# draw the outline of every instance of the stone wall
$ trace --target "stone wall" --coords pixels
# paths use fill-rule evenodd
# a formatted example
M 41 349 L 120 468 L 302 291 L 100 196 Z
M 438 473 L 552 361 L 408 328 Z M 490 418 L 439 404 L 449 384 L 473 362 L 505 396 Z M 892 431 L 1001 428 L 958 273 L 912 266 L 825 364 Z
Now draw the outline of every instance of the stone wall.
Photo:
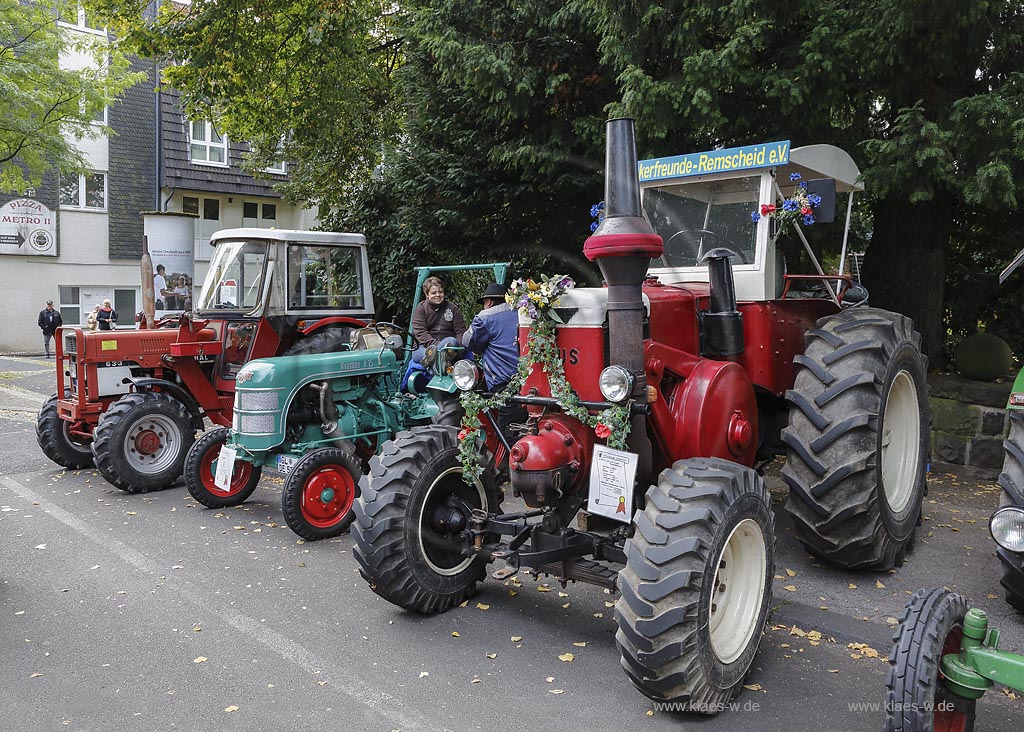
M 1002 442 L 1008 430 L 1008 418 L 1005 408 L 1013 382 L 1007 379 L 992 383 L 974 381 L 952 374 L 931 374 L 929 378 L 930 390 L 932 471 L 958 470 L 983 478 L 995 479 L 1000 471 L 1003 459 Z

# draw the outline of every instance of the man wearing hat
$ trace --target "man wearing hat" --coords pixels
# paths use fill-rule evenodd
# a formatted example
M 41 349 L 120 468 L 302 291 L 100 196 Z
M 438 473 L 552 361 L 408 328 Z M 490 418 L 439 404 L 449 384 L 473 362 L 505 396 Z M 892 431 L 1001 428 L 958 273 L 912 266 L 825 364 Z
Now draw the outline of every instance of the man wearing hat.
M 497 392 L 504 388 L 516 373 L 519 360 L 519 351 L 517 342 L 518 324 L 518 314 L 505 300 L 506 286 L 491 282 L 477 302 L 485 308 L 475 316 L 469 328 L 463 336 L 462 344 L 480 359 L 486 385 L 489 391 Z M 498 410 L 499 427 L 509 437 L 507 430 L 509 423 L 526 416 L 519 405 L 510 404 Z
M 58 328 L 62 326 L 62 319 L 60 314 L 54 307 L 53 300 L 47 300 L 45 309 L 40 312 L 38 318 L 38 325 L 42 331 L 45 357 L 50 359 L 50 342 Z

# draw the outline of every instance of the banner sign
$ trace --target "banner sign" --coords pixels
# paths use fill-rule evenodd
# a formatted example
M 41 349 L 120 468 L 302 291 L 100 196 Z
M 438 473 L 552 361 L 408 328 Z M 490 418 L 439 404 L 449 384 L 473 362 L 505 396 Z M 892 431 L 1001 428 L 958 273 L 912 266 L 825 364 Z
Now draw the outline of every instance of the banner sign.
M 194 216 L 174 213 L 148 213 L 143 214 L 144 230 L 148 243 L 152 264 L 156 317 L 192 309 L 194 262 Z
M 695 153 L 663 158 L 658 158 L 640 161 L 638 165 L 640 182 L 714 173 L 743 170 L 784 165 L 788 163 L 790 144 L 788 140 L 734 148 Z
M 47 256 L 56 256 L 56 217 L 50 209 L 41 203 L 31 199 L 23 198 L 10 201 L 0 207 L 0 254 Z

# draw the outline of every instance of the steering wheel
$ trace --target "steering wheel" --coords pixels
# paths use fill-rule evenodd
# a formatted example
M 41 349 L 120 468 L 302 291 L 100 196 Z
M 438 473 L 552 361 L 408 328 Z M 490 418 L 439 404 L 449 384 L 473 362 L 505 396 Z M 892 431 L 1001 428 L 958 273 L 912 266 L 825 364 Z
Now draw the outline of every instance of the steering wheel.
M 700 264 L 700 259 L 707 251 L 721 246 L 729 249 L 736 253 L 742 263 L 747 264 L 751 263 L 747 255 L 729 239 L 723 235 L 707 229 L 692 229 L 676 231 L 665 243 L 663 258 L 667 266 L 695 266 Z M 709 238 L 713 240 L 710 246 L 707 242 Z
M 384 332 L 381 329 L 386 326 L 404 337 L 402 338 L 406 343 L 412 335 L 411 332 L 404 327 L 389 321 L 377 321 L 371 326 L 383 342 L 390 333 Z M 406 347 L 402 348 L 405 350 L 413 350 Z

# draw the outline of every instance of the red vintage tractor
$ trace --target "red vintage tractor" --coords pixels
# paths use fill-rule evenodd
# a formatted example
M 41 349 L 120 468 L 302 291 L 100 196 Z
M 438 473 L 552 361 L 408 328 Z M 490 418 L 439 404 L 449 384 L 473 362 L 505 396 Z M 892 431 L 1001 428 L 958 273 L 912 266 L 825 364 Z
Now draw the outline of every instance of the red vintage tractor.
M 770 605 L 775 543 L 774 515 L 759 467 L 781 453 L 796 534 L 810 552 L 844 568 L 881 568 L 897 566 L 913 542 L 925 486 L 928 423 L 924 359 L 910 319 L 866 306 L 867 293 L 842 275 L 789 276 L 775 248 L 790 201 L 803 201 L 824 224 L 838 192 L 860 191 L 856 164 L 838 148 L 818 145 L 790 150 L 788 141 L 637 163 L 631 119 L 609 121 L 606 169 L 606 216 L 583 249 L 601 268 L 606 288 L 566 290 L 553 309 L 553 329 L 566 383 L 538 364 L 509 400 L 525 407 L 528 415 L 511 446 L 491 423 L 479 445 L 479 476 L 460 453 L 459 429 L 422 426 L 400 434 L 373 459 L 355 508 L 356 559 L 372 590 L 394 604 L 423 613 L 446 611 L 474 593 L 491 560 L 505 562 L 493 575 L 501 579 L 521 570 L 618 589 L 616 619 L 623 669 L 642 694 L 702 713 L 716 713 L 739 689 L 753 660 Z M 616 433 L 594 415 L 618 413 L 629 428 L 625 451 L 601 443 Z M 503 511 L 496 456 L 506 455 L 510 489 L 526 507 Z M 540 325 L 521 310 L 519 342 L 525 356 Z M 477 368 L 455 366 L 462 389 L 478 389 Z
M 37 439 L 45 455 L 63 467 L 78 469 L 94 465 L 110 483 L 129 493 L 166 489 L 181 475 L 185 457 L 206 417 L 220 426 L 231 426 L 236 374 L 249 359 L 280 355 L 332 351 L 347 343 L 351 328 L 364 326 L 374 311 L 364 237 L 358 234 L 260 229 L 234 229 L 217 232 L 211 239 L 215 252 L 201 293 L 192 312 L 149 329 L 88 332 L 79 327 L 63 327 L 57 334 L 57 392 L 44 403 L 37 419 Z

